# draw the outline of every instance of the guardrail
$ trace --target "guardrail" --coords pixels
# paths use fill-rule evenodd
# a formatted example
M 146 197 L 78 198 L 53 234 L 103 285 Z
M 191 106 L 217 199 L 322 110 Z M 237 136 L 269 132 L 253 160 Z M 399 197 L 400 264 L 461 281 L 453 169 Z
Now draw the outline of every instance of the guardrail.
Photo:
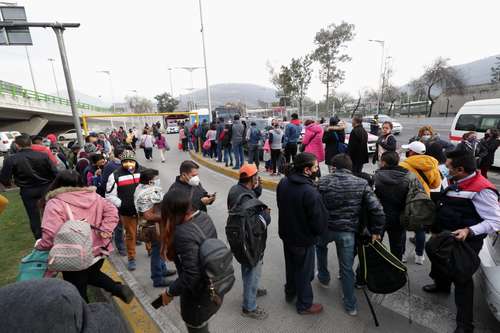
M 69 107 L 70 103 L 69 99 L 59 97 L 46 94 L 23 88 L 23 87 L 7 83 L 3 81 L 0 81 L 0 95 L 8 94 L 14 97 L 22 97 L 22 98 L 51 103 L 67 106 Z M 77 108 L 79 109 L 100 112 L 109 112 L 112 110 L 110 108 L 106 108 L 95 106 L 90 104 L 84 103 L 77 101 Z

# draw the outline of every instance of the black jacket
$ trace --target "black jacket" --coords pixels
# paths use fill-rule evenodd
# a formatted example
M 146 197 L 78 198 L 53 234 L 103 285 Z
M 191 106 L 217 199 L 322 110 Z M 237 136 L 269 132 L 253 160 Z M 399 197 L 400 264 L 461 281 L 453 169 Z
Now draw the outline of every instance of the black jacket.
M 200 183 L 198 186 L 192 186 L 180 180 L 180 176 L 177 176 L 175 182 L 170 186 L 169 192 L 174 190 L 178 190 L 187 193 L 191 197 L 191 201 L 193 210 L 200 210 L 207 213 L 207 208 L 201 201 L 202 198 L 208 196 L 208 192 L 207 192 Z
M 317 189 L 313 184 L 312 180 L 304 175 L 298 174 L 293 174 L 282 179 L 278 185 L 276 193 L 279 212 L 279 235 L 283 242 L 291 246 L 304 247 L 309 247 L 317 243 L 317 237 L 325 231 L 327 224 L 327 218 L 328 214 Z
M 241 194 L 246 193 L 250 194 L 254 198 L 259 198 L 262 193 L 262 187 L 260 186 L 252 190 L 249 189 L 242 184 L 238 183 L 231 188 L 228 194 L 227 203 L 228 211 L 236 204 L 236 201 Z M 271 221 L 271 217 L 267 210 L 263 210 L 260 215 L 266 220 L 267 225 L 269 225 Z M 248 196 L 245 196 L 240 203 L 242 203 L 250 199 Z
M 404 209 L 406 204 L 406 197 L 408 192 L 410 181 L 410 177 L 413 176 L 409 171 L 399 166 L 391 168 L 382 168 L 376 171 L 374 178 L 375 186 L 375 193 L 383 207 L 386 218 L 386 224 L 385 229 L 401 229 L 400 216 Z
M 326 130 L 323 135 L 322 141 L 325 145 L 325 162 L 327 165 L 331 165 L 332 158 L 339 153 L 338 148 L 338 142 L 345 143 L 345 130 L 336 131 L 332 130 Z
M 376 234 L 381 234 L 385 223 L 385 217 L 383 209 L 380 203 L 366 180 L 360 178 L 353 175 L 351 171 L 344 169 L 338 169 L 333 173 L 320 178 L 319 185 L 319 191 L 325 206 L 328 211 L 328 228 L 334 231 L 359 232 L 359 220 L 363 209 L 365 209 L 369 217 L 369 225 L 367 226 L 370 232 Z
M 379 160 L 379 151 L 380 147 L 384 149 L 386 150 L 384 151 L 396 151 L 397 147 L 397 141 L 394 135 L 390 133 L 387 137 L 383 135 L 381 135 L 378 139 L 376 144 L 376 148 L 375 152 L 373 156 L 373 163 L 374 163 Z
M 494 159 L 495 153 L 497 149 L 500 145 L 500 140 L 498 139 L 482 139 L 480 142 L 480 151 L 479 155 L 481 159 L 480 160 L 480 166 L 490 166 L 494 163 Z
M 34 151 L 29 148 L 25 148 L 7 158 L 4 162 L 0 177 L 0 182 L 6 186 L 11 186 L 11 178 L 14 177 L 14 181 L 17 186 L 21 188 L 27 188 L 43 186 L 50 184 L 55 178 L 57 174 L 57 170 L 54 164 L 50 160 L 47 154 Z
M 208 294 L 207 285 L 204 275 L 203 267 L 201 267 L 199 256 L 199 248 L 204 240 L 203 236 L 199 232 L 193 225 L 194 222 L 202 229 L 207 238 L 217 238 L 217 233 L 214 225 L 210 217 L 206 213 L 199 211 L 190 221 L 176 226 L 174 236 L 174 246 L 175 256 L 174 260 L 178 273 L 178 277 L 169 287 L 169 293 L 174 296 L 181 296 L 181 316 L 186 323 L 193 325 L 199 325 L 206 321 L 220 308 L 212 302 Z
M 348 146 L 348 155 L 352 158 L 353 163 L 357 164 L 364 163 L 368 163 L 368 149 L 367 145 L 368 139 L 368 133 L 364 130 L 363 126 L 360 125 L 353 128 L 350 134 Z

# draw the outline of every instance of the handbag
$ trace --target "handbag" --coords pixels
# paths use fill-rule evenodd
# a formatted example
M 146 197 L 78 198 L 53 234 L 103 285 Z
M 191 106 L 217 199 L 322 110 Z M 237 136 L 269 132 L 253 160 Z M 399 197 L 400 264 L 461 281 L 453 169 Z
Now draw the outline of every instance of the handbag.
M 343 142 L 341 142 L 339 137 L 337 133 L 334 130 L 334 135 L 336 139 L 337 145 L 337 152 L 340 153 L 346 153 L 348 150 L 348 145 Z
M 26 256 L 22 258 L 19 268 L 19 272 L 16 281 L 23 281 L 41 279 L 45 277 L 48 273 L 48 259 L 49 251 L 42 251 L 37 249 L 33 249 L 31 253 Z
M 160 232 L 158 223 L 149 221 L 143 218 L 139 218 L 139 220 L 137 232 L 137 237 L 139 241 L 146 242 L 150 242 L 159 240 L 159 236 Z

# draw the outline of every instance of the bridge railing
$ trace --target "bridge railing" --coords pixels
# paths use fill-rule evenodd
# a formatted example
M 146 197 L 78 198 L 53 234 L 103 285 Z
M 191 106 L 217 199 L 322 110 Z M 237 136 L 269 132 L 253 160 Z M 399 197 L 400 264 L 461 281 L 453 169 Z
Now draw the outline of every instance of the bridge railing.
M 21 97 L 27 99 L 39 101 L 44 102 L 57 104 L 70 107 L 70 103 L 69 99 L 59 97 L 35 91 L 23 88 L 23 87 L 12 84 L 2 81 L 0 81 L 0 96 L 5 94 L 9 94 L 13 97 Z M 77 108 L 80 110 L 86 110 L 98 112 L 105 112 L 109 113 L 111 111 L 110 108 L 105 108 L 96 106 L 78 101 L 77 104 Z

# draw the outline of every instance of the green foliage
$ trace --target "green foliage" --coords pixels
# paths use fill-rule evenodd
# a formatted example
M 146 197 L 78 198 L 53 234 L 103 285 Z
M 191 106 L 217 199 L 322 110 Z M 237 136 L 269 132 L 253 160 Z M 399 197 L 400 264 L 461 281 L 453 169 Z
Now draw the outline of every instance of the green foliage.
M 498 56 L 496 57 L 497 61 L 493 67 L 491 67 L 491 83 L 499 83 L 500 81 L 500 56 Z
M 311 66 L 313 61 L 310 55 L 305 56 L 297 59 L 293 58 L 290 65 L 290 72 L 292 88 L 292 94 L 297 100 L 299 104 L 299 108 L 302 113 L 302 107 L 303 101 L 306 96 L 307 91 L 312 78 L 312 74 L 313 70 Z
M 165 92 L 154 97 L 157 101 L 157 107 L 159 112 L 174 112 L 177 107 L 179 103 L 179 101 L 174 98 L 169 93 Z
M 289 105 L 291 104 L 291 99 L 294 94 L 294 86 L 292 82 L 292 74 L 290 68 L 287 66 L 281 66 L 279 72 L 276 72 L 274 68 L 268 63 L 268 67 L 271 77 L 271 83 L 276 87 L 277 91 L 276 97 L 280 98 L 279 104 L 280 106 Z

